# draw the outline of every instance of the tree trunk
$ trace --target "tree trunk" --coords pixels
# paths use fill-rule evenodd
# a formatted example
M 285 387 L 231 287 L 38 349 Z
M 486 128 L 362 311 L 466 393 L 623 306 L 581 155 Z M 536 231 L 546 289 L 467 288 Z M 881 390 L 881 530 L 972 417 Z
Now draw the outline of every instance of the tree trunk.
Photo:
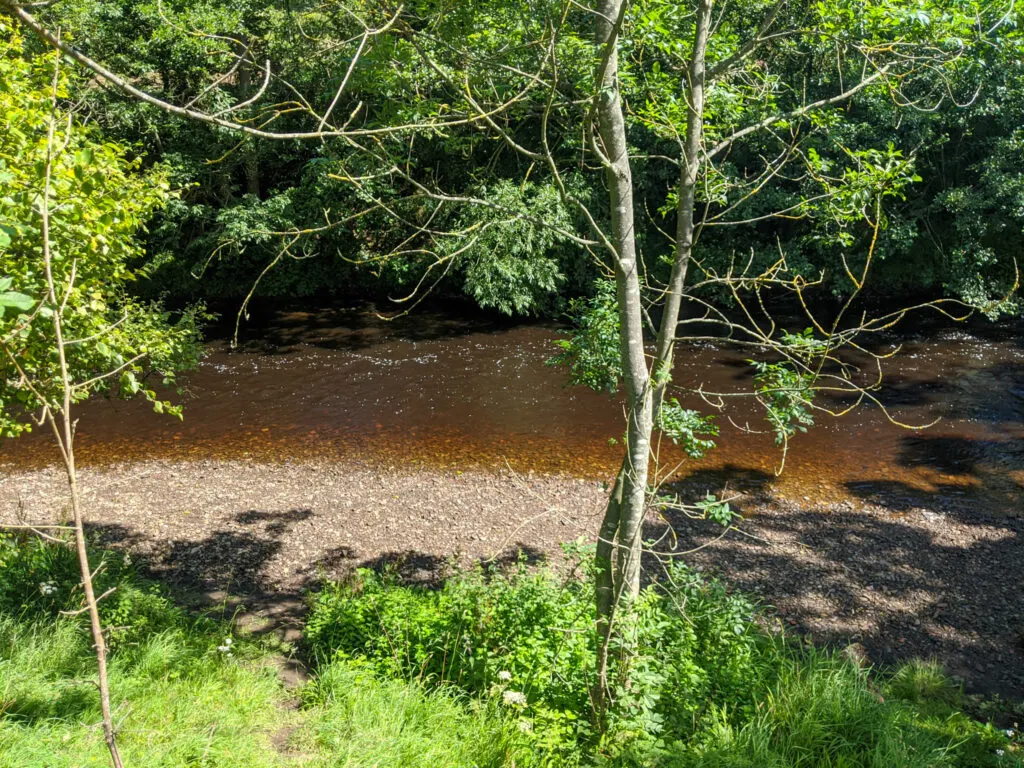
M 673 353 L 681 306 L 693 244 L 694 230 L 695 195 L 701 160 L 701 147 L 704 112 L 706 71 L 705 57 L 711 22 L 713 0 L 701 0 L 697 12 L 694 41 L 686 86 L 688 106 L 687 128 L 680 166 L 675 253 L 661 324 L 656 345 L 654 373 L 656 382 L 655 408 L 661 408 L 673 363 Z
M 261 190 L 261 179 L 259 159 L 254 139 L 250 137 L 244 140 L 240 151 L 242 159 L 242 168 L 245 179 L 245 193 L 259 198 Z M 238 69 L 238 98 L 240 102 L 249 99 L 253 93 L 251 74 L 248 66 L 250 62 L 247 58 Z M 241 35 L 237 40 L 238 56 L 246 56 L 248 49 L 248 38 Z
M 599 643 L 598 677 L 595 688 L 595 703 L 599 717 L 603 717 L 607 698 L 607 652 L 615 611 L 622 601 L 629 601 L 639 594 L 642 529 L 645 506 L 650 442 L 653 425 L 651 388 L 644 347 L 641 298 L 635 240 L 633 188 L 625 123 L 618 83 L 618 39 L 625 8 L 625 0 L 603 0 L 599 3 L 595 38 L 602 55 L 602 70 L 596 111 L 600 142 L 599 150 L 605 166 L 612 224 L 611 241 L 615 254 L 614 272 L 621 329 L 621 352 L 628 410 L 626 445 L 627 452 L 605 515 L 598 555 L 598 567 L 606 566 L 598 586 L 597 613 Z
M 616 597 L 637 595 L 639 588 L 640 532 L 645 498 L 652 422 L 652 403 L 649 373 L 645 356 L 641 299 L 635 239 L 633 188 L 625 124 L 618 84 L 618 36 L 624 9 L 624 0 L 601 0 L 596 35 L 605 57 L 605 65 L 598 100 L 597 114 L 601 147 L 606 173 L 612 224 L 611 240 L 615 251 L 615 277 L 621 327 L 621 352 L 628 407 L 627 454 L 621 475 L 621 498 L 617 530 L 614 574 Z
M 80 567 L 81 579 L 90 620 L 90 627 L 96 655 L 103 731 L 113 768 L 122 768 L 123 764 L 118 750 L 113 722 L 107 666 L 107 650 L 89 563 L 84 525 L 84 519 L 80 505 L 75 464 L 69 435 L 73 428 L 68 423 L 69 416 L 65 414 L 63 418 L 65 426 L 65 443 L 68 447 L 66 465 L 66 472 L 72 508 L 76 549 Z
M 107 666 L 107 650 L 88 555 L 83 516 L 78 489 L 74 447 L 75 424 L 72 420 L 73 386 L 67 358 L 67 347 L 63 333 L 63 320 L 66 304 L 65 297 L 59 297 L 53 267 L 50 231 L 50 205 L 55 137 L 58 70 L 53 75 L 53 108 L 48 125 L 44 179 L 40 206 L 41 220 L 42 254 L 49 301 L 52 308 L 52 322 L 63 397 L 59 408 L 47 408 L 46 418 L 53 431 L 63 460 L 71 503 L 76 550 L 96 657 L 103 731 L 113 768 L 124 768 L 117 746 L 112 714 Z M 74 275 L 74 268 L 66 291 L 71 292 Z M 55 411 L 59 411 L 60 424 Z
M 598 651 L 594 700 L 598 719 L 603 723 L 610 693 L 608 677 L 609 650 L 617 607 L 639 595 L 642 548 L 642 526 L 645 513 L 650 450 L 656 408 L 660 407 L 668 381 L 683 290 L 693 241 L 695 189 L 698 177 L 704 104 L 705 55 L 711 20 L 712 0 L 701 0 L 698 12 L 693 55 L 688 75 L 689 114 L 683 160 L 681 167 L 676 251 L 662 323 L 659 330 L 653 368 L 649 369 L 645 358 L 640 289 L 635 240 L 633 189 L 625 123 L 618 85 L 618 40 L 626 0 L 601 0 L 595 34 L 604 64 L 596 113 L 610 201 L 612 237 L 616 257 L 615 274 L 621 333 L 621 353 L 628 409 L 627 452 L 608 503 L 599 536 L 596 559 L 597 569 L 596 603 Z M 651 370 L 657 372 L 652 385 Z
M 252 195 L 259 199 L 261 192 L 261 180 L 259 159 L 252 139 L 246 141 L 242 148 L 243 158 L 243 169 L 246 181 L 246 194 Z

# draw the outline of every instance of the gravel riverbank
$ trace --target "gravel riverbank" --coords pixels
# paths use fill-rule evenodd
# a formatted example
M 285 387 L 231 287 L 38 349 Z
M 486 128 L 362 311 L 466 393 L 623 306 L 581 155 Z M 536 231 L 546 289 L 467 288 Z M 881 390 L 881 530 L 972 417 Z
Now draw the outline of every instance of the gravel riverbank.
M 531 561 L 559 558 L 559 542 L 595 535 L 606 493 L 600 482 L 548 475 L 519 475 L 507 470 L 466 472 L 339 463 L 252 464 L 238 461 L 149 462 L 82 471 L 83 494 L 92 527 L 104 544 L 128 551 L 154 574 L 196 594 L 242 597 L 249 611 L 266 616 L 271 627 L 293 631 L 300 624 L 303 592 L 354 567 L 394 563 L 409 579 L 432 580 L 453 561 L 514 560 L 520 551 Z M 958 507 L 940 499 L 849 501 L 775 499 L 768 487 L 742 487 L 734 503 L 747 516 L 738 530 L 723 536 L 713 524 L 668 520 L 652 512 L 648 533 L 655 539 L 671 524 L 677 531 L 676 552 L 701 548 L 683 557 L 690 563 L 723 576 L 774 607 L 789 629 L 835 645 L 861 644 L 872 662 L 882 664 L 913 657 L 936 657 L 971 689 L 1024 699 L 1024 591 L 1022 587 L 1024 516 L 982 512 L 965 502 Z M 59 520 L 65 504 L 58 470 L 0 472 L 0 522 Z

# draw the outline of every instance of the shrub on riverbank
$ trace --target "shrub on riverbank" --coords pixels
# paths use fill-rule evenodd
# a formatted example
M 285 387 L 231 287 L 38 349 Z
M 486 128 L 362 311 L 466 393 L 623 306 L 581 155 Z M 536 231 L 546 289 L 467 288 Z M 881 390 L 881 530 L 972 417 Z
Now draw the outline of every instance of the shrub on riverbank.
M 646 588 L 632 613 L 618 617 L 636 642 L 628 655 L 614 654 L 615 702 L 606 734 L 594 733 L 589 694 L 591 684 L 593 601 L 590 580 L 519 569 L 510 574 L 459 573 L 437 590 L 405 585 L 387 576 L 362 570 L 350 583 L 330 586 L 315 597 L 305 637 L 312 654 L 321 659 L 359 660 L 383 678 L 415 680 L 436 690 L 456 689 L 478 701 L 502 707 L 531 740 L 534 752 L 553 764 L 585 762 L 588 757 L 602 764 L 739 767 L 843 766 L 964 767 L 1018 765 L 1004 735 L 959 713 L 960 693 L 934 666 L 909 665 L 888 678 L 874 676 L 844 656 L 801 646 L 763 630 L 753 603 L 714 580 L 675 564 L 662 582 Z
M 683 568 L 672 571 L 674 586 L 647 590 L 631 622 L 641 649 L 627 668 L 617 665 L 620 682 L 628 670 L 632 688 L 620 687 L 609 734 L 600 740 L 589 727 L 590 592 L 586 580 L 519 571 L 506 576 L 474 572 L 457 575 L 439 590 L 418 589 L 372 573 L 316 595 L 307 635 L 318 662 L 315 677 L 298 691 L 288 691 L 276 676 L 283 648 L 240 632 L 229 623 L 189 615 L 153 583 L 140 579 L 122 554 L 96 555 L 106 597 L 105 616 L 116 638 L 111 660 L 111 680 L 122 754 L 132 768 L 226 767 L 477 768 L 593 765 L 750 768 L 953 766 L 976 768 L 1022 766 L 1019 749 L 1003 732 L 959 714 L 960 694 L 933 666 L 911 665 L 882 681 L 838 656 L 791 645 L 758 629 L 748 600 Z M 91 679 L 93 660 L 82 618 L 58 614 L 79 607 L 74 558 L 58 545 L 0 538 L 0 768 L 105 765 L 97 700 Z

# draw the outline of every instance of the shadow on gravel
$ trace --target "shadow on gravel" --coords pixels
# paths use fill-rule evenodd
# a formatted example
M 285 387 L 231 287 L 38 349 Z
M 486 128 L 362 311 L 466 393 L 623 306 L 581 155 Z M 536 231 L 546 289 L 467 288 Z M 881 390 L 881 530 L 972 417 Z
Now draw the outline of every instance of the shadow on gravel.
M 683 500 L 690 502 L 705 498 L 709 493 L 720 499 L 737 498 L 730 504 L 742 513 L 754 504 L 768 502 L 771 498 L 770 485 L 776 478 L 773 474 L 749 467 L 738 466 L 730 463 L 721 467 L 696 470 L 677 480 L 662 486 L 662 490 L 669 495 L 676 494 Z
M 274 581 L 267 573 L 269 563 L 281 552 L 284 538 L 293 532 L 295 525 L 315 517 L 310 509 L 293 509 L 280 511 L 248 510 L 235 515 L 234 521 L 254 530 L 215 531 L 201 540 L 169 540 L 154 542 L 122 524 L 88 524 L 89 533 L 100 546 L 132 550 L 142 573 L 169 586 L 180 601 L 192 608 L 218 612 L 225 618 L 236 618 L 256 634 L 273 633 L 292 643 L 300 638 L 307 608 L 306 594 L 321 588 L 326 581 L 342 579 L 359 567 L 393 572 L 407 583 L 439 588 L 455 566 L 453 559 L 413 550 L 387 552 L 373 557 L 361 557 L 353 547 L 341 546 L 312 561 L 296 565 L 286 585 Z M 476 562 L 481 566 L 507 570 L 523 562 L 529 565 L 543 564 L 548 557 L 542 550 L 518 541 L 494 557 Z
M 749 514 L 739 529 L 721 538 L 721 526 L 672 513 L 645 531 L 646 538 L 671 542 L 670 526 L 677 536 L 674 552 L 684 553 L 684 561 L 717 575 L 775 607 L 788 631 L 810 635 L 814 640 L 841 647 L 860 642 L 872 662 L 882 666 L 913 658 L 935 658 L 974 691 L 994 692 L 1017 699 L 1024 698 L 1024 590 L 1021 583 L 1021 566 L 1024 561 L 1024 517 L 984 514 L 966 504 L 954 504 L 942 491 L 929 495 L 894 482 L 852 485 L 849 490 L 880 506 L 862 507 L 848 502 L 820 510 L 776 503 L 769 507 L 759 506 L 756 494 L 733 505 Z
M 934 657 L 973 689 L 1024 698 L 1024 596 L 1020 576 L 1024 553 L 1024 517 L 983 512 L 941 490 L 930 495 L 888 480 L 850 486 L 849 490 L 866 501 L 805 509 L 770 499 L 771 473 L 726 467 L 694 473 L 671 488 L 690 499 L 727 490 L 742 494 L 732 505 L 746 515 L 741 531 L 721 537 L 722 527 L 671 513 L 649 523 L 644 535 L 683 555 L 688 563 L 719 575 L 776 608 L 791 632 L 810 634 L 816 641 L 838 645 L 861 643 L 874 663 L 882 665 L 915 657 Z M 257 632 L 273 632 L 293 642 L 299 637 L 306 608 L 305 593 L 358 567 L 393 570 L 410 582 L 431 586 L 440 585 L 451 567 L 449 558 L 409 548 L 368 555 L 344 545 L 325 552 L 314 544 L 316 515 L 308 508 L 243 510 L 200 540 L 148 540 L 125 525 L 92 525 L 102 545 L 132 548 L 141 566 L 198 606 L 219 606 L 229 616 L 237 612 Z M 529 564 L 544 562 L 544 552 L 515 541 L 490 562 L 508 568 L 524 557 Z M 290 547 L 289 563 L 280 562 L 285 539 Z M 309 557 L 302 557 L 304 536 L 308 543 Z

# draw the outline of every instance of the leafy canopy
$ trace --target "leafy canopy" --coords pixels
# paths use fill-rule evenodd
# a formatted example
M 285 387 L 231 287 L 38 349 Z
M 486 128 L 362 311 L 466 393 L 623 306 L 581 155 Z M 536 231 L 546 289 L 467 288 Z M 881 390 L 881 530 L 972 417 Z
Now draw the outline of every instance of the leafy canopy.
M 160 167 L 143 173 L 124 146 L 105 141 L 59 105 L 68 95 L 68 77 L 56 71 L 55 56 L 25 57 L 21 38 L 6 21 L 0 19 L 0 436 L 13 437 L 31 428 L 31 412 L 46 408 L 53 414 L 64 410 L 53 317 L 60 311 L 74 403 L 113 386 L 126 397 L 140 393 L 152 401 L 156 410 L 178 411 L 145 385 L 147 375 L 156 372 L 169 384 L 175 371 L 197 360 L 197 310 L 187 311 L 175 321 L 158 303 L 143 303 L 129 296 L 126 289 L 140 274 L 133 266 L 144 253 L 139 237 L 151 215 L 171 196 L 166 174 Z M 51 119 L 54 125 L 49 193 L 50 244 L 56 303 L 49 296 L 44 258 L 42 207 Z

